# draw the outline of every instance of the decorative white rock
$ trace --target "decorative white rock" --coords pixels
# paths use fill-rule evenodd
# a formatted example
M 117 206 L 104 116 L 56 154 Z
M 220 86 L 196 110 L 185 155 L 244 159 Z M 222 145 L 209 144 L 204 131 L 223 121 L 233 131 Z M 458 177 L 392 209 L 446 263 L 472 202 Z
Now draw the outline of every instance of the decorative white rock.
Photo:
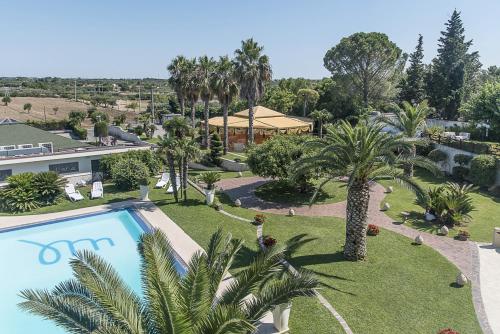
M 295 213 L 294 209 L 290 208 L 288 214 L 290 216 L 294 216 L 295 214 Z
M 291 307 L 293 305 L 290 303 L 286 304 L 280 304 L 275 307 L 272 313 L 273 315 L 273 320 L 274 326 L 279 332 L 280 333 L 284 333 L 288 332 L 289 328 L 288 325 Z
M 415 240 L 415 244 L 421 245 L 422 243 L 423 245 L 423 241 L 424 241 L 422 236 L 420 235 L 419 235 L 415 238 L 414 242 Z
M 234 202 L 235 206 L 240 207 L 241 206 L 241 202 L 240 199 L 236 199 Z
M 390 208 L 390 207 L 389 203 L 385 202 L 387 203 L 384 203 L 382 210 L 385 211 L 389 210 Z
M 447 235 L 449 232 L 449 230 L 447 226 L 443 225 L 440 229 L 440 234 L 445 235 Z
M 388 193 L 392 193 L 394 191 L 393 186 L 389 186 L 388 188 L 387 186 L 386 192 Z
M 436 219 L 436 216 L 432 214 L 427 212 L 426 214 L 425 212 L 425 220 L 428 221 L 432 221 Z
M 242 177 L 243 175 L 241 171 L 238 171 L 238 175 L 237 173 L 238 177 Z
M 461 272 L 462 273 L 459 273 L 456 279 L 456 284 L 459 286 L 463 286 L 467 284 L 468 282 L 468 280 L 466 276 Z

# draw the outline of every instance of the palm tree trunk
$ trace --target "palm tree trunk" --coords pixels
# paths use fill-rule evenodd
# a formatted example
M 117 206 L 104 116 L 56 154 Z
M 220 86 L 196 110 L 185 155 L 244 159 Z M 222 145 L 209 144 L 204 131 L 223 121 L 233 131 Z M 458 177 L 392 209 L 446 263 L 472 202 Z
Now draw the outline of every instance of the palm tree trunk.
M 184 158 L 183 163 L 183 168 L 182 172 L 183 176 L 183 189 L 184 201 L 188 200 L 187 199 L 188 178 L 188 163 L 187 159 Z
M 303 105 L 303 117 L 306 117 L 307 104 L 307 100 L 305 97 Z
M 191 117 L 192 127 L 194 130 L 195 126 L 195 101 L 193 101 L 195 100 L 191 101 Z
M 185 114 L 185 105 L 184 98 L 178 97 L 180 109 L 181 111 L 181 115 L 184 116 Z
M 254 121 L 254 113 L 253 111 L 254 103 L 251 99 L 249 102 L 249 125 L 247 137 L 247 144 L 253 144 L 254 140 L 254 133 L 253 129 Z
M 175 165 L 175 161 L 173 156 L 171 153 L 167 153 L 167 158 L 169 169 L 170 181 L 173 188 L 173 191 L 175 202 L 178 202 L 177 183 L 176 180 Z
M 319 120 L 319 137 L 322 138 L 323 136 L 323 124 L 322 120 Z
M 224 103 L 222 107 L 223 109 L 223 132 L 224 130 L 223 137 L 223 154 L 226 155 L 228 151 L 228 107 L 227 103 Z
M 208 99 L 204 101 L 204 123 L 205 121 L 204 128 L 204 146 L 207 148 L 209 148 L 209 139 L 208 141 L 209 133 L 209 126 L 208 122 L 209 118 L 209 101 Z
M 344 255 L 346 259 L 354 261 L 365 259 L 367 253 L 366 248 L 367 215 L 370 194 L 369 193 L 369 184 L 366 182 L 354 182 L 348 189 L 346 216 L 346 237 L 344 249 Z
M 181 196 L 179 197 L 182 197 L 183 191 L 183 173 L 183 159 L 181 156 L 178 161 L 178 173 L 181 190 Z
M 405 176 L 411 178 L 414 176 L 414 164 L 412 163 L 405 163 L 403 167 Z M 412 144 L 411 150 L 410 153 L 411 158 L 415 158 L 416 156 L 416 148 L 415 144 Z

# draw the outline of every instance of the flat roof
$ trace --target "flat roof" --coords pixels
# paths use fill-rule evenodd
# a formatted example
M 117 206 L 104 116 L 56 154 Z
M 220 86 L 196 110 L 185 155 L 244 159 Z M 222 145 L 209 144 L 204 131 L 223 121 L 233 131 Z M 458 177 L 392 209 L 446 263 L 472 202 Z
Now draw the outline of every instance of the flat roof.
M 27 144 L 31 144 L 37 148 L 39 143 L 45 143 L 52 142 L 53 144 L 54 151 L 62 149 L 85 147 L 90 145 L 68 138 L 40 129 L 21 123 L 15 123 L 13 124 L 0 124 L 0 146 Z

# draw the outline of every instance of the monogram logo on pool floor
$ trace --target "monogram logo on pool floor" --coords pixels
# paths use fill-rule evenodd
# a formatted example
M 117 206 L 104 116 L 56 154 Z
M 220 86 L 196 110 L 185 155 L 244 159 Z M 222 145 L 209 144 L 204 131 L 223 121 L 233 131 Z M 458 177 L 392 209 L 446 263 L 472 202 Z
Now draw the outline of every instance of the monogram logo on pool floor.
M 33 241 L 25 240 L 17 240 L 20 242 L 28 244 L 35 245 L 41 248 L 38 257 L 40 264 L 45 265 L 49 265 L 57 263 L 61 258 L 61 251 L 56 245 L 66 246 L 70 253 L 73 255 L 76 253 L 76 244 L 82 244 L 84 241 L 87 245 L 91 245 L 95 251 L 99 251 L 99 242 L 107 242 L 111 247 L 115 245 L 112 239 L 108 237 L 102 237 L 104 238 L 94 239 L 88 238 L 80 239 L 73 241 L 63 239 L 52 242 L 48 244 L 44 244 Z

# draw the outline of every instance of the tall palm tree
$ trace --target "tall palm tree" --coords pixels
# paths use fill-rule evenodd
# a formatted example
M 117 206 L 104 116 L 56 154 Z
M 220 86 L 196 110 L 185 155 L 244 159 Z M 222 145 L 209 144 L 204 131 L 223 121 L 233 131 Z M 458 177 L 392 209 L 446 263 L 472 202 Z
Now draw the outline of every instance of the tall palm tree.
M 378 179 L 394 179 L 403 183 L 420 196 L 426 196 L 420 186 L 405 175 L 398 167 L 410 161 L 414 164 L 439 174 L 437 167 L 428 159 L 421 157 L 412 157 L 408 154 L 412 145 L 400 135 L 393 136 L 382 131 L 384 125 L 377 123 L 369 124 L 365 121 L 361 121 L 355 126 L 342 120 L 339 124 L 326 126 L 326 136 L 322 138 L 305 144 L 316 150 L 308 156 L 298 161 L 295 167 L 298 175 L 307 171 L 319 169 L 328 176 L 320 188 L 329 181 L 337 177 L 348 176 L 347 189 L 348 189 L 346 215 L 346 236 L 344 250 L 344 256 L 350 260 L 358 260 L 366 258 L 366 244 L 367 216 L 370 193 L 369 187 L 371 182 Z
M 227 154 L 228 148 L 228 109 L 235 96 L 238 94 L 238 84 L 235 77 L 234 66 L 228 56 L 222 56 L 216 64 L 215 70 L 212 75 L 211 83 L 214 93 L 216 96 L 222 107 L 223 113 L 223 129 L 224 133 L 223 138 L 223 145 L 224 155 Z
M 179 200 L 176 176 L 177 174 L 175 168 L 177 142 L 177 138 L 169 137 L 167 134 L 162 137 L 157 137 L 160 139 L 158 143 L 159 147 L 159 153 L 162 157 L 164 155 L 167 164 L 169 168 L 170 181 L 173 188 L 173 194 L 176 203 Z
M 332 115 L 325 109 L 321 109 L 323 110 L 316 110 L 310 113 L 311 118 L 319 123 L 319 137 L 322 138 L 323 136 L 323 127 L 324 123 L 332 118 Z
M 59 284 L 52 290 L 23 290 L 20 295 L 25 300 L 19 304 L 22 309 L 52 321 L 70 333 L 163 334 L 221 334 L 254 332 L 260 319 L 276 305 L 289 302 L 297 296 L 314 296 L 318 281 L 309 273 L 288 274 L 283 267 L 284 250 L 277 247 L 258 253 L 248 268 L 240 272 L 226 289 L 221 289 L 221 283 L 226 280 L 232 263 L 242 247 L 242 241 L 223 236 L 220 230 L 211 237 L 206 254 L 198 251 L 191 259 L 183 276 L 178 273 L 173 250 L 166 236 L 158 229 L 140 237 L 138 248 L 141 260 L 141 274 L 143 297 L 134 292 L 123 280 L 112 266 L 99 256 L 89 251 L 79 251 L 70 262 L 74 278 Z M 251 293 L 255 298 L 247 298 Z
M 416 137 L 420 132 L 424 130 L 426 126 L 426 119 L 430 111 L 427 101 L 425 100 L 415 106 L 405 100 L 402 105 L 403 108 L 396 111 L 394 119 L 384 116 L 380 117 L 380 121 L 383 123 L 393 127 L 401 132 L 406 139 L 411 142 L 411 154 L 414 158 L 416 155 L 416 143 L 420 140 Z M 405 173 L 409 177 L 413 177 L 414 171 L 414 165 L 410 162 L 404 166 Z
M 206 148 L 210 147 L 209 146 L 209 126 L 208 122 L 209 118 L 209 102 L 213 96 L 213 87 L 211 84 L 211 79 L 215 69 L 216 63 L 213 58 L 205 55 L 198 58 L 198 65 L 200 73 L 200 97 L 204 104 L 204 139 L 203 141 Z
M 190 103 L 191 115 L 191 125 L 194 129 L 196 125 L 195 120 L 195 106 L 200 96 L 201 86 L 201 79 L 200 70 L 197 64 L 196 57 L 187 61 L 186 65 L 187 79 L 185 89 L 187 99 Z
M 253 108 L 257 102 L 264 93 L 265 87 L 265 83 L 270 81 L 272 77 L 272 72 L 268 56 L 262 54 L 263 48 L 251 38 L 241 42 L 241 49 L 235 50 L 235 71 L 238 82 L 240 86 L 240 96 L 248 102 L 249 108 L 249 126 L 247 140 L 248 144 L 252 144 L 254 140 L 254 133 L 253 129 L 254 115 Z
M 180 55 L 175 57 L 167 68 L 170 74 L 170 76 L 168 80 L 170 84 L 175 92 L 180 106 L 181 113 L 184 117 L 185 109 L 186 92 L 187 70 L 187 64 L 188 60 L 184 56 Z
M 177 140 L 177 146 L 176 150 L 179 163 L 180 175 L 181 183 L 183 194 L 183 199 L 187 201 L 188 175 L 188 168 L 189 162 L 194 160 L 200 156 L 200 150 L 198 145 L 195 140 L 189 137 L 185 137 Z

